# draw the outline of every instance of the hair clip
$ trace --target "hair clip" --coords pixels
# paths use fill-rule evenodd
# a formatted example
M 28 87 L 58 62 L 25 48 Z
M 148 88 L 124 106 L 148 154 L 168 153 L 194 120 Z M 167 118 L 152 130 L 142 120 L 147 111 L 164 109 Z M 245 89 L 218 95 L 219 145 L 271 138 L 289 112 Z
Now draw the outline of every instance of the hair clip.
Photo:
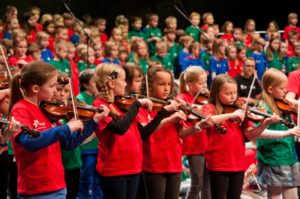
M 114 71 L 109 75 L 112 80 L 117 78 L 118 76 L 118 72 Z

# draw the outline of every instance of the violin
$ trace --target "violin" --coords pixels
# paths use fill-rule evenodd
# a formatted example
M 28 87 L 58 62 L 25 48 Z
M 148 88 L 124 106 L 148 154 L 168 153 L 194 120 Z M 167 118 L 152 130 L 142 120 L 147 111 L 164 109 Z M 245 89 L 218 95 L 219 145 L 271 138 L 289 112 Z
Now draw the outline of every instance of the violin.
M 263 118 L 271 118 L 272 116 L 272 115 L 267 113 L 267 112 L 264 108 L 252 107 L 248 106 L 247 108 L 246 106 L 246 118 L 254 122 L 261 122 L 265 119 Z M 242 109 L 243 105 L 240 101 L 237 100 L 234 105 L 224 106 L 223 111 L 225 113 L 231 113 L 237 110 Z M 293 128 L 295 126 L 291 122 L 285 119 L 281 118 L 280 117 L 279 122 L 283 124 L 289 128 Z
M 275 103 L 280 110 L 285 113 L 292 114 L 293 114 L 297 115 L 297 111 L 293 105 L 293 104 L 288 101 L 289 100 L 283 99 L 275 99 Z
M 197 96 L 196 100 L 197 104 L 204 105 L 208 104 L 209 100 L 210 93 L 208 92 L 202 94 L 201 93 Z
M 69 102 L 66 104 L 62 101 L 54 99 L 52 99 L 52 100 L 44 102 L 42 102 L 40 106 L 44 114 L 52 121 L 57 121 L 61 119 L 70 119 L 74 117 L 74 115 L 73 106 L 71 102 Z M 94 116 L 94 113 L 97 112 L 101 113 L 104 110 L 97 108 L 93 107 L 85 103 L 80 101 L 76 101 L 75 104 L 77 109 L 78 115 L 80 120 L 86 121 Z
M 24 133 L 29 135 L 30 137 L 35 138 L 39 137 L 40 136 L 40 132 L 36 130 L 29 129 L 29 127 L 25 125 L 22 125 L 21 123 L 20 127 Z M 14 122 L 10 122 L 10 121 L 4 119 L 0 119 L 0 123 L 9 124 L 15 124 Z

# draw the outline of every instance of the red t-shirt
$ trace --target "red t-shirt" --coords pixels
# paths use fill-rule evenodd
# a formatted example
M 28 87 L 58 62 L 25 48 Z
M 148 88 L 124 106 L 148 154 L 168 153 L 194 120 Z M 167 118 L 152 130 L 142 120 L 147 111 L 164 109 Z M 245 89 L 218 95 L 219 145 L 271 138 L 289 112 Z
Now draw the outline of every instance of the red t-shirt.
M 294 57 L 295 56 L 294 51 L 294 46 L 292 44 L 288 44 L 288 48 L 286 54 L 289 58 L 292 57 Z
M 227 41 L 233 41 L 233 35 L 232 34 L 224 33 L 225 34 L 221 35 L 221 38 Z
M 227 134 L 221 134 L 213 127 L 206 129 L 208 138 L 208 144 L 205 155 L 205 158 L 207 162 L 208 169 L 214 171 L 230 171 L 234 172 L 241 171 L 245 171 L 245 138 L 242 130 L 254 125 L 250 122 L 245 121 L 241 127 L 238 122 L 234 121 L 227 120 L 220 124 L 227 129 Z M 215 116 L 215 108 L 213 104 L 209 104 L 203 107 L 203 114 L 206 115 L 210 114 Z
M 72 84 L 73 88 L 74 96 L 77 96 L 78 95 L 80 90 L 79 87 L 79 73 L 78 68 L 75 62 L 73 61 L 69 61 L 71 68 L 70 66 L 72 77 L 71 75 Z
M 288 92 L 292 92 L 296 94 L 296 99 L 298 99 L 300 94 L 300 70 L 296 70 L 292 72 L 288 75 L 288 83 L 287 88 Z
M 242 70 L 242 64 L 244 63 L 237 61 L 239 60 L 228 60 L 228 64 L 229 68 L 228 73 L 230 76 L 234 77 L 240 74 L 241 74 Z
M 96 134 L 99 139 L 98 149 L 99 151 L 98 155 L 96 168 L 100 175 L 105 176 L 117 176 L 124 175 L 137 174 L 142 171 L 142 143 L 137 124 L 138 116 L 134 121 L 129 128 L 127 132 L 123 135 L 119 135 L 112 132 L 106 128 L 108 124 L 112 121 L 112 117 L 108 116 L 99 122 L 100 127 L 96 130 Z M 97 107 L 102 104 L 109 105 L 102 99 L 98 98 L 94 101 L 93 106 Z M 116 105 L 112 104 L 117 111 L 122 115 L 124 115 Z
M 9 61 L 9 65 L 13 66 L 18 67 L 21 69 L 24 65 L 18 64 L 19 59 L 20 60 L 23 60 L 27 62 L 28 63 L 30 63 L 32 61 L 32 57 L 30 56 L 25 56 L 24 58 L 20 58 L 16 56 L 12 56 L 11 58 L 10 56 L 8 63 Z
M 285 27 L 283 35 L 283 40 L 287 40 L 288 38 L 288 33 L 292 30 L 296 30 L 299 34 L 299 40 L 300 38 L 300 27 L 293 27 L 288 25 L 288 26 Z
M 178 130 L 180 127 L 178 123 L 169 122 L 163 126 L 157 129 L 147 140 L 143 141 L 143 153 L 144 157 L 143 162 L 143 171 L 154 173 L 167 173 L 182 172 L 182 142 L 178 134 Z M 157 111 L 152 111 L 150 114 L 151 118 L 153 118 L 157 115 Z
M 207 146 L 207 140 L 206 131 L 204 130 L 200 132 L 189 136 L 183 139 L 183 144 L 182 142 L 183 150 L 183 155 L 193 155 L 204 154 Z M 178 94 L 176 98 L 181 99 L 189 103 L 192 103 L 194 96 L 193 96 L 187 92 L 182 93 Z M 190 127 L 194 125 L 193 123 L 184 122 L 186 127 Z
M 108 37 L 106 33 L 102 33 L 102 35 L 100 32 L 100 40 L 102 44 L 102 46 L 105 46 L 105 44 L 108 40 Z
M 252 38 L 250 34 L 248 34 L 245 41 L 246 48 L 250 48 L 252 44 Z
M 30 152 L 17 143 L 15 139 L 20 132 L 16 132 L 13 136 L 12 142 L 17 165 L 18 169 L 18 193 L 26 195 L 32 195 L 50 192 L 59 190 L 65 188 L 64 173 L 64 169 L 62 163 L 61 153 L 60 142 L 56 142 L 53 144 L 34 152 Z M 15 118 L 14 119 L 22 124 L 27 126 L 31 129 L 42 131 L 51 128 L 51 125 L 48 118 L 42 113 L 38 106 L 35 105 L 24 99 L 22 99 L 15 104 L 11 112 L 11 116 Z

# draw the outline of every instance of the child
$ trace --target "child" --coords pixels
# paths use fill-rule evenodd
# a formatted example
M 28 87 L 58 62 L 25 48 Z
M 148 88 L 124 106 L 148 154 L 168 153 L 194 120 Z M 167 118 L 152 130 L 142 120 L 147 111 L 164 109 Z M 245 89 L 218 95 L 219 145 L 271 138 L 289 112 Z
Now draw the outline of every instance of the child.
M 288 24 L 285 28 L 284 30 L 283 39 L 286 40 L 288 39 L 288 35 L 291 30 L 294 30 L 299 33 L 297 34 L 300 35 L 300 27 L 297 26 L 298 21 L 298 17 L 297 13 L 291 12 L 290 14 L 289 12 L 288 19 Z
M 14 117 L 21 124 L 28 126 L 29 129 L 33 129 L 39 132 L 39 136 L 35 138 L 32 137 L 22 129 L 15 133 L 12 140 L 18 169 L 18 193 L 21 199 L 31 197 L 40 197 L 41 193 L 45 197 L 63 199 L 66 193 L 64 178 L 64 172 L 61 160 L 61 149 L 72 149 L 76 147 L 96 129 L 99 121 L 108 115 L 109 111 L 105 106 L 100 107 L 104 110 L 101 114 L 96 113 L 94 117 L 85 124 L 83 129 L 80 134 L 74 131 L 82 129 L 83 125 L 81 121 L 77 120 L 69 121 L 66 125 L 54 127 L 51 127 L 50 121 L 42 112 L 39 106 L 41 100 L 47 101 L 52 97 L 56 89 L 57 79 L 57 70 L 52 66 L 44 62 L 33 62 L 23 67 L 19 75 L 16 75 L 12 81 L 12 92 L 10 105 L 11 111 L 10 117 Z
M 237 27 L 233 29 L 233 40 L 235 44 L 237 47 L 240 46 L 246 47 L 244 42 L 243 40 L 242 33 L 242 29 L 238 27 Z
M 216 39 L 214 41 L 212 49 L 213 55 L 210 59 L 210 65 L 209 67 L 211 75 L 211 80 L 213 80 L 217 75 L 227 73 L 228 69 L 229 71 L 228 62 L 225 56 L 225 43 L 223 39 Z
M 71 68 L 70 64 L 66 59 L 66 58 L 68 51 L 67 42 L 65 41 L 56 41 L 54 47 L 54 59 L 49 62 L 51 65 L 55 66 L 58 70 L 58 71 L 66 73 L 67 75 L 71 75 Z
M 16 38 L 13 39 L 14 54 L 15 52 L 14 56 L 10 57 L 8 61 L 11 66 L 13 66 L 21 68 L 25 65 L 32 61 L 32 59 L 30 56 L 26 56 L 27 50 L 27 42 L 25 38 L 26 37 L 18 37 Z
M 245 23 L 245 28 L 244 30 L 247 35 L 245 42 L 246 48 L 249 48 L 252 44 L 253 40 L 252 39 L 253 35 L 255 32 L 256 28 L 256 24 L 254 20 L 252 19 L 248 19 Z
M 220 37 L 223 39 L 228 42 L 234 41 L 233 40 L 233 22 L 229 21 L 226 21 L 222 27 L 222 30 L 224 34 Z
M 28 13 L 24 13 L 24 24 L 22 26 L 26 34 L 26 38 L 29 44 L 30 43 L 35 43 L 36 35 L 38 31 L 42 31 L 42 27 L 36 25 L 36 23 L 37 23 L 35 14 L 30 12 L 26 12 Z
M 130 62 L 126 63 L 124 67 L 123 66 L 126 76 L 126 94 L 130 95 L 131 94 L 140 94 L 141 92 L 142 81 L 143 77 L 143 73 L 142 69 L 138 65 L 134 63 L 133 63 Z
M 109 40 L 109 41 L 117 43 L 119 45 L 123 44 L 122 43 L 122 38 L 123 40 L 122 36 L 122 32 L 121 28 L 118 28 L 116 27 L 112 29 L 111 36 Z
M 296 42 L 295 44 L 294 42 L 294 52 L 295 56 L 288 59 L 287 65 L 286 68 L 286 73 L 288 74 L 292 72 L 293 71 L 298 69 L 300 65 L 300 42 Z
M 40 31 L 42 32 L 38 32 L 36 38 L 36 40 L 37 46 L 38 44 L 41 50 L 41 54 L 42 60 L 48 63 L 53 59 L 53 57 L 52 53 L 48 47 L 49 45 L 49 36 L 46 32 Z
M 206 135 L 204 131 L 203 131 L 190 136 L 183 139 L 182 147 L 182 154 L 187 156 L 190 170 L 191 180 L 191 185 L 187 194 L 186 198 L 189 199 L 198 198 L 200 190 L 201 192 L 201 198 L 210 198 L 209 190 L 205 190 L 209 187 L 209 181 L 204 177 L 205 167 L 205 162 L 204 155 L 207 144 L 207 139 Z M 190 104 L 195 103 L 194 101 L 198 94 L 205 94 L 207 91 L 207 76 L 204 70 L 199 67 L 191 66 L 180 75 L 179 81 L 180 89 L 179 93 L 176 98 L 181 99 Z M 190 126 L 194 124 L 189 123 Z M 200 108 L 199 104 L 197 107 Z
M 191 36 L 185 35 L 186 36 L 181 36 L 179 40 L 179 43 L 182 48 L 182 49 L 183 50 L 179 51 L 178 56 L 178 65 L 177 72 L 178 78 L 179 76 L 182 71 L 184 60 L 186 57 L 190 55 L 189 51 L 189 47 L 193 41 L 193 38 Z
M 119 47 L 118 43 L 112 42 L 113 41 L 108 41 L 107 43 L 106 41 L 105 50 L 105 57 L 102 62 L 103 63 L 109 63 L 120 64 L 119 55 Z
M 165 69 L 170 70 L 173 74 L 174 72 L 174 66 L 172 64 L 170 55 L 166 52 L 168 52 L 168 46 L 167 42 L 163 41 L 160 41 L 156 43 L 156 54 L 150 58 L 154 61 L 157 61 L 161 63 Z
M 185 30 L 186 34 L 192 36 L 194 40 L 199 42 L 200 40 L 200 33 L 204 31 L 199 27 L 200 22 L 200 18 L 201 18 L 199 13 L 195 12 L 192 12 L 190 15 L 191 26 L 187 27 Z
M 213 53 L 212 51 L 214 39 L 206 37 L 202 37 L 201 40 L 201 48 L 202 46 L 201 53 L 202 51 L 201 55 L 201 59 L 205 65 L 205 71 L 206 69 L 208 76 L 209 74 L 210 59 Z
M 145 120 L 142 115 L 138 114 L 140 107 L 152 107 L 152 103 L 147 99 L 138 99 L 132 104 L 126 113 L 122 112 L 120 108 L 116 106 L 115 96 L 122 96 L 125 94 L 126 80 L 124 69 L 118 65 L 107 63 L 102 63 L 96 70 L 96 85 L 99 92 L 99 97 L 94 101 L 93 105 L 97 106 L 100 104 L 107 104 L 112 111 L 110 115 L 100 122 L 100 128 L 95 132 L 100 142 L 96 168 L 103 180 L 103 188 L 104 198 L 115 199 L 122 198 L 135 199 L 138 185 L 139 174 L 142 170 L 142 144 L 141 137 L 144 141 L 156 129 L 160 122 L 168 111 L 174 111 L 179 105 L 173 100 L 170 105 L 166 105 L 149 124 L 143 127 L 141 122 L 145 123 Z
M 140 40 L 142 41 L 139 41 L 135 42 L 133 46 L 132 45 L 133 56 L 129 57 L 128 62 L 132 62 L 138 64 L 144 73 L 146 73 L 149 67 L 149 62 L 150 60 L 148 51 L 148 47 L 146 43 L 147 42 Z
M 90 47 L 85 47 L 87 48 L 82 48 L 78 54 L 80 60 L 77 64 L 79 72 L 81 72 L 87 69 L 95 69 L 96 67 L 96 65 L 94 65 L 95 59 L 95 54 L 94 49 Z
M 176 33 L 174 29 L 165 29 L 164 32 L 164 37 L 166 40 L 168 44 L 168 54 L 170 55 L 171 59 L 172 65 L 175 66 L 177 58 L 178 58 L 179 47 L 176 43 L 175 41 L 176 39 Z
M 43 25 L 43 29 L 49 36 L 49 44 L 48 46 L 49 50 L 53 51 L 53 49 L 55 38 L 55 26 L 53 21 L 46 21 Z
M 81 155 L 82 165 L 80 174 L 78 198 L 85 198 L 96 197 L 103 198 L 103 195 L 98 175 L 96 169 L 96 163 L 98 151 L 98 138 L 93 133 L 84 143 L 84 144 L 80 146 L 81 151 Z M 91 106 L 94 101 L 95 97 L 98 91 L 97 90 L 95 82 L 95 69 L 87 69 L 80 73 L 79 77 L 80 85 L 80 94 L 75 98 Z
M 256 68 L 258 79 L 261 80 L 263 73 L 266 71 L 267 67 L 267 63 L 266 56 L 264 52 L 264 50 L 265 42 L 263 38 L 259 37 L 253 41 L 252 47 L 253 53 L 252 51 L 251 57 L 253 57 L 255 59 L 256 63 Z
M 142 19 L 143 18 L 139 17 L 136 16 L 132 18 L 132 22 L 131 23 L 132 27 L 132 31 L 129 32 L 128 37 L 129 41 L 132 37 L 138 37 L 142 39 L 145 39 L 145 35 L 143 31 L 142 33 Z
M 6 39 L 12 39 L 12 33 L 14 30 L 19 28 L 20 26 L 19 27 L 19 22 L 17 18 L 13 18 L 7 21 L 7 27 L 5 31 L 4 32 L 3 38 Z
M 103 50 L 101 42 L 96 42 L 93 46 L 93 48 L 95 52 L 95 63 L 94 63 L 96 66 L 102 62 L 104 58 L 103 54 Z
M 204 63 L 203 62 L 200 58 L 200 43 L 195 41 L 189 46 L 189 50 L 190 56 L 185 57 L 183 64 L 183 68 L 182 66 L 181 71 L 184 72 L 188 67 L 193 66 L 198 66 L 203 68 L 204 69 L 206 68 Z
M 233 77 L 234 77 L 240 74 L 242 70 L 242 66 L 239 61 L 238 63 L 237 53 L 237 49 L 235 45 L 229 45 L 228 47 L 227 45 L 226 51 L 225 53 L 228 60 L 228 68 L 229 66 L 228 74 Z
M 30 56 L 32 57 L 32 61 L 41 61 L 41 51 L 38 45 L 34 43 L 33 43 L 29 45 L 27 53 L 29 57 Z
M 275 123 L 267 126 L 267 131 L 279 134 L 278 139 L 270 139 L 266 140 L 260 139 L 257 140 L 257 149 L 258 153 L 257 157 L 259 170 L 258 175 L 260 182 L 267 185 L 268 197 L 273 198 L 281 198 L 285 199 L 292 198 L 298 198 L 297 187 L 300 183 L 299 167 L 295 152 L 295 137 L 290 135 L 297 135 L 300 131 L 298 126 L 290 130 L 285 126 L 279 123 Z M 274 102 L 274 99 L 283 99 L 287 91 L 287 76 L 276 69 L 271 68 L 265 72 L 262 79 L 262 87 L 263 91 L 262 96 L 262 101 L 259 102 L 259 107 L 265 108 L 270 115 L 274 113 L 284 118 L 289 121 L 291 121 L 290 115 L 285 115 L 282 113 Z
M 204 23 L 202 27 L 201 28 L 205 31 L 207 31 L 207 27 L 213 25 L 214 23 L 214 17 L 212 13 L 211 12 L 208 12 L 204 13 L 202 17 L 203 19 L 203 23 Z
M 73 16 L 69 13 L 63 13 L 62 17 L 63 17 L 64 22 L 64 26 L 68 28 L 68 40 L 70 40 L 70 39 L 75 32 L 74 27 L 73 27 L 75 23 L 75 20 Z
M 157 42 L 161 40 L 162 36 L 162 32 L 161 31 L 158 27 L 159 16 L 156 14 L 153 13 L 148 15 L 148 23 L 144 30 L 146 37 L 145 35 L 145 39 L 148 45 L 149 49 L 149 55 L 152 56 L 155 54 L 155 47 Z
M 98 28 L 98 31 L 100 36 L 100 40 L 102 44 L 102 46 L 105 46 L 105 43 L 108 41 L 108 37 L 106 33 L 105 34 L 106 24 L 106 19 L 103 18 L 99 18 L 95 20 L 95 24 Z
M 240 199 L 243 183 L 245 167 L 245 137 L 252 139 L 259 136 L 266 136 L 264 130 L 269 124 L 279 121 L 277 116 L 273 116 L 264 120 L 260 125 L 255 128 L 251 122 L 247 120 L 244 121 L 245 113 L 241 112 L 238 110 L 232 113 L 222 114 L 225 106 L 229 106 L 234 104 L 237 97 L 237 85 L 234 79 L 228 75 L 222 74 L 214 78 L 211 89 L 209 103 L 209 104 L 203 107 L 203 115 L 215 115 L 213 120 L 217 123 L 223 122 L 221 123 L 227 130 L 227 134 L 222 134 L 215 129 L 215 127 L 211 127 L 206 130 L 208 138 L 208 142 L 205 154 L 205 158 L 207 162 L 207 166 L 209 171 L 211 186 L 211 193 L 212 199 L 223 198 Z M 221 158 L 219 157 L 226 157 L 227 158 Z
M 266 56 L 269 68 L 275 68 L 283 72 L 284 68 L 284 53 L 283 55 L 280 51 L 280 48 L 281 42 L 279 38 L 271 38 L 269 42 L 269 44 L 266 50 Z
M 294 43 L 298 41 L 298 38 L 300 34 L 296 31 L 295 30 L 291 30 L 290 32 L 289 30 L 288 36 L 287 43 L 288 41 L 288 46 L 287 55 L 289 58 L 294 56 Z
M 177 27 L 177 18 L 173 16 L 168 16 L 165 20 L 166 29 L 172 29 L 176 31 Z
M 68 51 L 67 54 L 66 59 L 70 64 L 71 75 L 72 87 L 74 95 L 75 96 L 79 94 L 79 73 L 78 68 L 74 60 L 75 52 L 75 45 L 72 43 L 71 42 L 67 42 Z

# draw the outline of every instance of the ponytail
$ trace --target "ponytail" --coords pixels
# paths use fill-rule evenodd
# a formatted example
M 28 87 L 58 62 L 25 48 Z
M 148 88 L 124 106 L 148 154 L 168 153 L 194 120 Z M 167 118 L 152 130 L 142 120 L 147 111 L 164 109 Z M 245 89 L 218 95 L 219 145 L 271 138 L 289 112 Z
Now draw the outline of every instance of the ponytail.
M 179 77 L 179 91 L 180 93 L 187 92 L 186 83 L 184 75 L 185 77 L 185 71 L 181 73 Z
M 11 81 L 11 86 L 10 84 L 11 92 L 10 90 L 11 95 L 10 93 L 11 99 L 10 97 L 9 112 L 10 113 L 12 108 L 14 104 L 18 102 L 20 100 L 24 98 L 24 93 L 20 84 L 21 79 L 21 75 L 20 74 L 16 74 L 18 75 L 15 75 Z

